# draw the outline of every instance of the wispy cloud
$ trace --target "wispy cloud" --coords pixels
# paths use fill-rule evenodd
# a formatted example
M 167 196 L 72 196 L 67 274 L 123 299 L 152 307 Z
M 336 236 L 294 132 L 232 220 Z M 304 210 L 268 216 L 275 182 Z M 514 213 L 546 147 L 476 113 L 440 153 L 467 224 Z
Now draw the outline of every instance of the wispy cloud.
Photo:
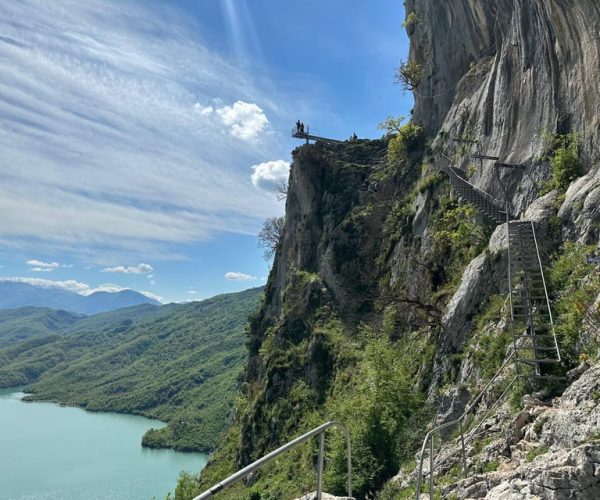
M 34 259 L 31 259 L 25 262 L 27 265 L 32 266 L 29 271 L 36 272 L 51 272 L 60 267 L 60 264 L 56 262 L 52 262 L 50 263 Z
M 209 239 L 218 231 L 256 233 L 261 220 L 278 210 L 275 200 L 252 187 L 247 166 L 273 155 L 278 148 L 270 124 L 280 118 L 282 112 L 270 90 L 259 91 L 247 82 L 252 81 L 244 71 L 205 48 L 182 17 L 176 23 L 155 13 L 143 2 L 95 2 L 25 0 L 3 4 L 0 11 L 3 20 L 0 46 L 0 247 L 39 248 L 40 244 L 91 254 L 90 262 L 109 252 L 127 259 L 150 255 L 165 259 L 177 256 L 179 246 Z
M 224 276 L 226 280 L 243 281 L 247 281 L 256 280 L 257 278 L 258 277 L 252 275 L 240 272 L 227 272 Z
M 152 273 L 154 269 L 151 265 L 145 263 L 141 263 L 135 266 L 121 266 L 108 267 L 101 270 L 101 272 L 108 273 L 138 274 L 142 274 L 151 275 L 148 277 L 152 277 L 151 273 Z

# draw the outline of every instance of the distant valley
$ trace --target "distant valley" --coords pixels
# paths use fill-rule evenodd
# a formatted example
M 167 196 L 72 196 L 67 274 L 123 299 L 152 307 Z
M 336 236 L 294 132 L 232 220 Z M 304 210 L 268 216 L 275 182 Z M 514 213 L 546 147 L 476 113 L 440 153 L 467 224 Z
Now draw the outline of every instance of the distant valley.
M 29 399 L 55 401 L 92 410 L 138 414 L 163 420 L 170 425 L 162 429 L 149 431 L 142 440 L 145 445 L 191 451 L 207 451 L 213 449 L 226 425 L 237 384 L 237 377 L 245 361 L 244 332 L 248 317 L 258 309 L 263 288 L 256 288 L 242 292 L 222 295 L 199 302 L 163 305 L 143 304 L 88 316 L 49 308 L 27 307 L 0 311 L 0 388 L 24 385 Z

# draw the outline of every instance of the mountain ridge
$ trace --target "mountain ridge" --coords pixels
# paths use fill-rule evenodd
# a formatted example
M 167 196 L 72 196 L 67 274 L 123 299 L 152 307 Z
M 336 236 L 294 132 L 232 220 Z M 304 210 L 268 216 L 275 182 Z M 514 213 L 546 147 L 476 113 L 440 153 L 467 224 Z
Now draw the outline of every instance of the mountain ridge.
M 0 280 L 0 309 L 13 309 L 30 306 L 39 307 L 45 307 L 58 310 L 64 310 L 74 313 L 90 315 L 145 303 L 159 305 L 159 301 L 134 290 L 126 289 L 115 292 L 97 291 L 87 295 L 82 295 L 75 292 L 57 287 L 43 287 L 28 283 L 9 280 Z

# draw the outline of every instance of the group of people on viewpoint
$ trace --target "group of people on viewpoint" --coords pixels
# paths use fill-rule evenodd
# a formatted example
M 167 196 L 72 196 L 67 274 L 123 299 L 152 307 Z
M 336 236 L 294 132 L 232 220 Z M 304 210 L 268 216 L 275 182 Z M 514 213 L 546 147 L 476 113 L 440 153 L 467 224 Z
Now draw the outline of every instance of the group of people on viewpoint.
M 298 119 L 295 125 L 296 125 L 296 133 L 301 135 L 308 134 L 308 127 L 305 132 L 305 127 L 304 123 L 299 120 Z M 353 133 L 349 140 L 354 141 L 358 140 L 356 133 Z

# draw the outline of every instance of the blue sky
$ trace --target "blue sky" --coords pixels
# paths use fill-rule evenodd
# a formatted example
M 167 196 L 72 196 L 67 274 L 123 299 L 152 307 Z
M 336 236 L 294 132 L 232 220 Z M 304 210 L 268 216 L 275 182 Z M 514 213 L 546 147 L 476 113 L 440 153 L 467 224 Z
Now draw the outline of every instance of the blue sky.
M 286 176 L 291 151 L 298 143 L 289 134 L 298 117 L 322 135 L 347 139 L 354 131 L 361 137 L 379 137 L 376 125 L 389 115 L 408 115 L 413 99 L 393 83 L 395 67 L 408 51 L 402 2 L 351 0 L 210 0 L 136 1 L 25 0 L 0 4 L 0 179 L 0 277 L 69 288 L 82 293 L 131 287 L 172 301 L 193 300 L 263 284 L 269 269 L 255 238 L 265 218 L 283 213 L 284 207 L 272 194 L 273 183 Z

